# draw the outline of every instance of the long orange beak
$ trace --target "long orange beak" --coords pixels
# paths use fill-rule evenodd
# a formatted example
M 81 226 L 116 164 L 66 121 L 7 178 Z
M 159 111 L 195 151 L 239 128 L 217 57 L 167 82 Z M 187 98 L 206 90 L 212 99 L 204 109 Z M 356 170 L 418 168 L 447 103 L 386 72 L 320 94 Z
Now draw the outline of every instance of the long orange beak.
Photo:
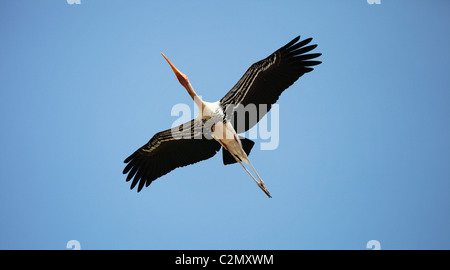
M 161 53 L 163 57 L 164 57 L 171 67 L 175 74 L 179 82 L 189 91 L 190 91 L 190 87 L 189 86 L 190 84 L 187 76 L 179 71 L 170 61 L 163 53 Z

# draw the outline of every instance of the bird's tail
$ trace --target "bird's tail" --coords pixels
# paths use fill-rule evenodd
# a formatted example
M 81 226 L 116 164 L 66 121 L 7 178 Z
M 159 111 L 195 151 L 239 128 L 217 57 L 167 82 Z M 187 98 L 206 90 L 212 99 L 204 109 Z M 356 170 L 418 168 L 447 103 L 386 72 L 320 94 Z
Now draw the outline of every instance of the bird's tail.
M 223 147 L 222 151 L 223 153 L 223 161 L 224 165 L 227 165 L 237 163 L 237 160 L 241 160 L 239 158 L 239 156 L 236 160 L 235 158 L 230 152 Z M 255 143 L 252 140 L 239 136 L 239 138 L 242 144 L 242 148 L 246 154 L 248 159 L 248 156 Z M 243 161 L 246 162 L 248 161 Z

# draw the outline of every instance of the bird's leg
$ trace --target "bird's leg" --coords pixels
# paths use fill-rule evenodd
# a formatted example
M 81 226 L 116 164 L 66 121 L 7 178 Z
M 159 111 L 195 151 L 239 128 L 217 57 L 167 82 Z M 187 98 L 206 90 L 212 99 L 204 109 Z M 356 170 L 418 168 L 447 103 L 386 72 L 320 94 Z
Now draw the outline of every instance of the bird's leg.
M 236 159 L 239 163 L 252 178 L 259 187 L 260 185 L 260 184 L 255 178 L 242 163 L 239 159 Z
M 265 186 L 264 182 L 259 175 L 255 168 L 250 160 L 249 158 L 248 162 L 252 168 L 259 180 L 261 185 L 262 185 L 267 192 L 266 193 L 270 193 L 269 192 L 267 189 L 266 184 Z M 269 196 L 270 198 L 270 195 L 268 194 Z
M 229 152 L 233 157 L 244 169 L 251 177 L 255 182 L 264 192 L 269 198 L 272 198 L 264 183 L 254 168 L 250 161 L 249 159 L 249 162 L 250 164 L 256 174 L 258 178 L 261 182 L 258 182 L 255 178 L 242 163 L 239 158 L 236 157 L 233 153 Z M 221 140 L 218 140 L 221 145 L 228 151 L 228 149 L 225 144 L 223 144 Z
M 262 181 L 261 183 L 257 181 L 254 177 L 247 169 L 242 163 L 239 159 L 236 159 L 239 163 L 252 178 L 255 182 L 264 192 L 269 198 L 272 198 L 264 183 Z
M 252 178 L 255 182 L 264 192 L 269 198 L 272 198 L 264 183 L 259 176 L 256 171 L 252 166 L 253 169 L 257 175 L 257 176 L 261 182 L 258 182 L 255 178 L 242 163 L 239 159 L 232 154 L 232 155 L 236 160 L 245 170 Z

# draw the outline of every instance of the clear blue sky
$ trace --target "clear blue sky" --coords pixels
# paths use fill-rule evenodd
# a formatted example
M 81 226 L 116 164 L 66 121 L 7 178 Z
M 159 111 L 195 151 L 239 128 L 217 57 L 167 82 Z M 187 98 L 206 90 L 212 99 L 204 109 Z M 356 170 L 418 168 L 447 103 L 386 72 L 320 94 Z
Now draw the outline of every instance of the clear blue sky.
M 366 0 L 350 1 L 114 1 L 81 0 L 81 5 L 68 5 L 66 0 L 40 1 L 3 0 L 0 9 L 0 115 L 2 126 L 0 137 L 0 249 L 65 249 L 68 240 L 79 240 L 82 249 L 365 249 L 368 240 L 379 240 L 382 249 L 450 249 L 450 80 L 448 64 L 450 60 L 450 1 L 381 1 L 381 5 L 369 5 Z M 197 92 L 207 101 L 217 101 L 232 87 L 251 64 L 267 56 L 298 35 L 315 38 L 323 63 L 288 89 L 280 98 L 280 141 L 277 150 L 259 151 L 259 139 L 250 157 L 274 198 L 268 199 L 238 165 L 223 167 L 221 154 L 201 163 L 173 171 L 139 193 L 130 190 L 122 173 L 124 159 L 159 131 L 167 128 L 178 118 L 170 115 L 172 106 L 178 103 L 194 105 L 160 54 L 164 52 L 190 79 Z

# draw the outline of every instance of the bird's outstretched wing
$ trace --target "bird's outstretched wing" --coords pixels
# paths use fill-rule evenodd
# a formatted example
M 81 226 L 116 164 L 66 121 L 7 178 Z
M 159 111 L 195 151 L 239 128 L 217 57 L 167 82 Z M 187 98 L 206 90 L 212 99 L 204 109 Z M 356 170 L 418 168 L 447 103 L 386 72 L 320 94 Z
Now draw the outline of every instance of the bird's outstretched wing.
M 202 121 L 196 119 L 174 128 L 159 132 L 152 137 L 149 142 L 134 152 L 134 153 L 124 160 L 124 163 L 128 163 L 124 169 L 123 174 L 128 174 L 126 181 L 133 179 L 131 186 L 131 190 L 139 183 L 138 188 L 138 192 L 145 186 L 150 185 L 152 181 L 163 175 L 177 168 L 192 164 L 209 158 L 215 155 L 220 149 L 221 145 L 213 139 L 205 138 L 202 131 L 203 127 Z
M 317 45 L 308 45 L 313 38 L 309 38 L 299 42 L 300 35 L 287 44 L 266 58 L 253 64 L 236 84 L 220 101 L 227 115 L 231 119 L 238 134 L 246 131 L 255 125 L 270 109 L 272 104 L 276 102 L 283 91 L 293 84 L 296 80 L 304 74 L 313 70 L 312 66 L 320 64 L 322 62 L 313 60 L 321 55 L 320 53 L 307 53 L 317 47 Z M 257 111 L 257 115 L 245 116 L 245 121 L 237 121 L 237 109 L 246 106 L 253 103 Z M 265 106 L 265 109 L 261 109 L 260 105 Z

